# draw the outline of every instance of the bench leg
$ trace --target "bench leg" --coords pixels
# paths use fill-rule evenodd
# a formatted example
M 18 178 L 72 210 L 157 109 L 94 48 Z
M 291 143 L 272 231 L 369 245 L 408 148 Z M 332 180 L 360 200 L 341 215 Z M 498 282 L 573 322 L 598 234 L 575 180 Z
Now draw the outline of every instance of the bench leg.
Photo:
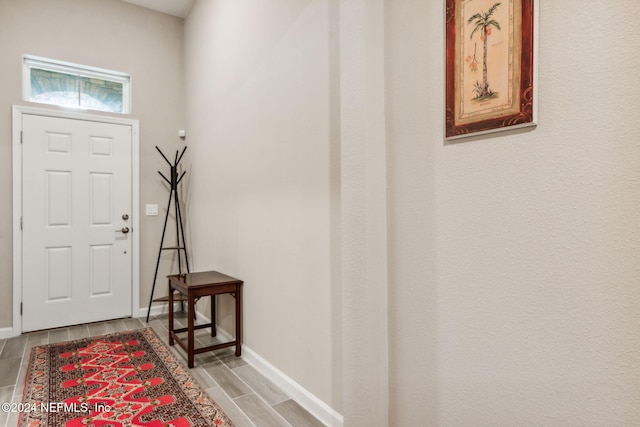
M 236 306 L 236 347 L 235 356 L 241 356 L 242 334 L 242 291 L 241 286 L 237 286 L 235 298 Z
M 188 308 L 189 312 L 188 319 L 188 343 L 187 347 L 188 359 L 188 367 L 193 369 L 194 365 L 194 316 L 191 314 L 195 312 L 195 306 L 194 299 L 190 294 L 188 300 Z
M 174 340 L 172 336 L 172 333 L 174 329 L 174 310 L 173 306 L 174 302 L 173 294 L 173 290 L 171 286 L 171 282 L 169 280 L 169 287 L 168 302 L 169 308 L 169 337 L 168 341 L 170 346 L 174 346 Z
M 211 295 L 211 336 L 214 337 L 217 335 L 217 331 L 216 320 L 217 319 L 216 312 L 216 295 L 214 294 L 215 295 Z

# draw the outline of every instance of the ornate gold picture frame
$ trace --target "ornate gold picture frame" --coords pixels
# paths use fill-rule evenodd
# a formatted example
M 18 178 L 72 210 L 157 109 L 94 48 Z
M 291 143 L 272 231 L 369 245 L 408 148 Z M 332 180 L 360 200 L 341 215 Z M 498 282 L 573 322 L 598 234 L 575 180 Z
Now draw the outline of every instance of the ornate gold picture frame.
M 537 93 L 535 56 L 537 29 L 537 0 L 446 0 L 446 114 L 445 135 L 447 139 L 452 139 L 526 126 L 537 125 Z

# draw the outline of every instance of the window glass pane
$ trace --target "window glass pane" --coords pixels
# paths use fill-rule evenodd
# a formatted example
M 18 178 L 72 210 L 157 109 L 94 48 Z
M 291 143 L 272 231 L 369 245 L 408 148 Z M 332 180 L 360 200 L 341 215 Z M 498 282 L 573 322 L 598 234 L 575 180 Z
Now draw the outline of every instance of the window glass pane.
M 113 112 L 123 112 L 123 84 L 119 82 L 115 82 L 99 79 L 84 77 L 80 77 L 80 106 L 81 108 Z
M 26 80 L 23 84 L 24 99 L 28 101 L 56 105 L 66 107 L 121 113 L 130 113 L 130 78 L 127 74 L 78 65 L 39 58 L 24 56 L 24 67 Z
M 78 107 L 78 77 L 74 75 L 34 68 L 32 68 L 30 77 L 31 83 L 31 88 L 30 101 L 42 103 L 53 104 L 68 107 Z

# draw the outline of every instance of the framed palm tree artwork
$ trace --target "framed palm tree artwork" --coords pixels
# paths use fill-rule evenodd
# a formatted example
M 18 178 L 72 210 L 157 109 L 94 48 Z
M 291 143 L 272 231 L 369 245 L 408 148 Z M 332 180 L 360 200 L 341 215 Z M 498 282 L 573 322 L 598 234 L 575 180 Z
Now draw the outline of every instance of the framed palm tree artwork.
M 536 47 L 537 27 L 537 0 L 446 0 L 446 112 L 445 135 L 447 139 L 452 139 L 515 128 L 536 125 L 537 119 Z

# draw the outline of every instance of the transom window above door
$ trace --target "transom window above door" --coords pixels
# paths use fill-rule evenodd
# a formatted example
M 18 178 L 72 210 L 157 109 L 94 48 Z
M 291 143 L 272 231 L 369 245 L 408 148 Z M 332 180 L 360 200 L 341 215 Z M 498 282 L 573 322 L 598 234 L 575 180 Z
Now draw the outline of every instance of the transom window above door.
M 102 69 L 49 59 L 26 55 L 23 58 L 23 99 L 27 101 L 87 110 L 93 110 L 127 114 L 131 112 L 130 74 Z

